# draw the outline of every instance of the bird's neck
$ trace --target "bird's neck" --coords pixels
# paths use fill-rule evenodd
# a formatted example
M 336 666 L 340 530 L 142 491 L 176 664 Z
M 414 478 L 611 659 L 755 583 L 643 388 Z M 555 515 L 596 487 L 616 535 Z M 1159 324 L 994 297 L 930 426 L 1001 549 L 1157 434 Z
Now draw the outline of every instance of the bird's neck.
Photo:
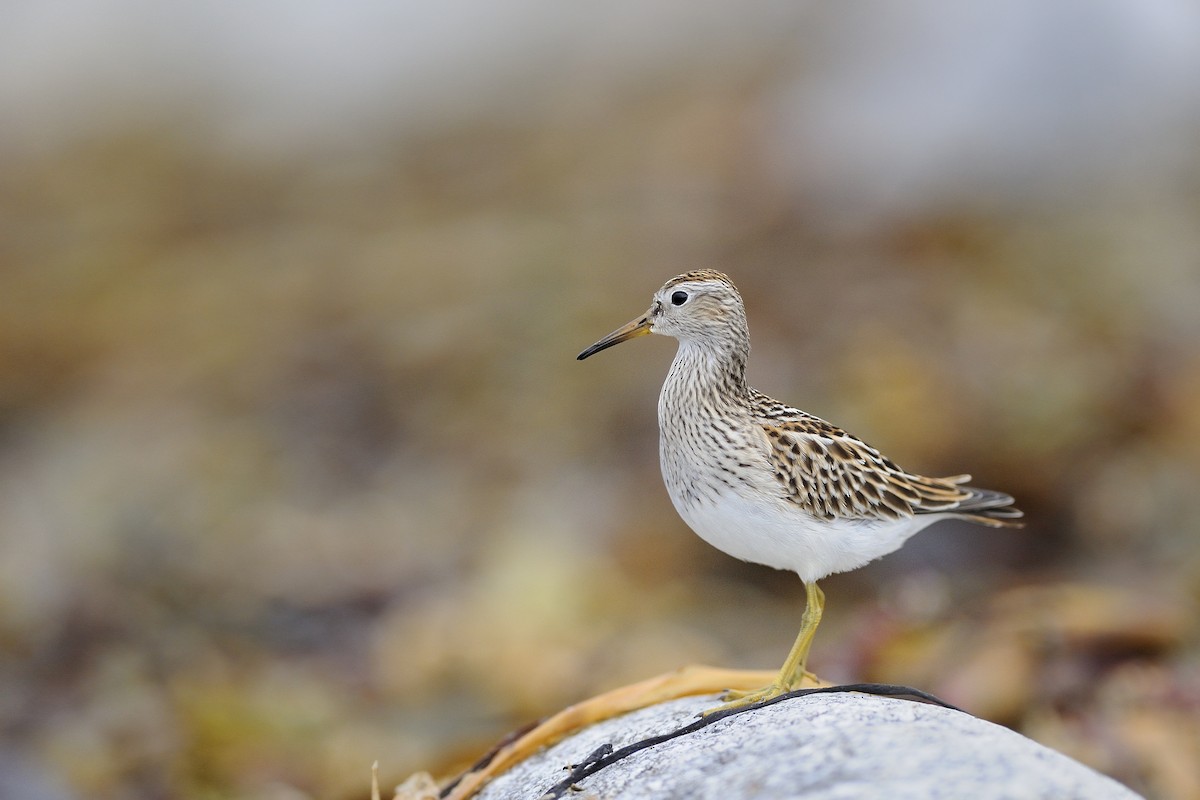
M 711 408 L 744 407 L 748 402 L 749 392 L 745 378 L 745 369 L 749 348 L 737 347 L 721 349 L 682 340 L 663 387 L 661 400 L 664 405 L 680 408 L 700 404 Z

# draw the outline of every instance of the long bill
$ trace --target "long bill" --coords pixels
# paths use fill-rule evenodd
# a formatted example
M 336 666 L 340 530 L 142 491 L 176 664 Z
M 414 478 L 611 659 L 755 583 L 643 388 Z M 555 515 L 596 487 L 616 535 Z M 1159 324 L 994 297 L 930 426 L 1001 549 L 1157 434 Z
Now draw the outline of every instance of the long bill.
M 584 350 L 577 356 L 577 360 L 583 360 L 600 351 L 634 338 L 651 333 L 651 323 L 648 315 L 644 315 L 615 330 Z

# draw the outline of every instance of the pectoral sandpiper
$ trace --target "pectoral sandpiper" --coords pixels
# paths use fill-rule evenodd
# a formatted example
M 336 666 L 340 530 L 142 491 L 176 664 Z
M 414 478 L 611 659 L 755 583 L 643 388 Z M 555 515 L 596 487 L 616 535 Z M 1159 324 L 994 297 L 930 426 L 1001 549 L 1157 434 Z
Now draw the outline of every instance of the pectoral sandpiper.
M 747 561 L 796 572 L 804 583 L 807 599 L 800 632 L 775 682 L 759 691 L 726 694 L 727 703 L 708 712 L 749 705 L 795 689 L 804 678 L 808 653 L 823 611 L 824 597 L 816 582 L 831 574 L 856 569 L 901 547 L 907 539 L 930 524 L 951 517 L 995 527 L 1018 527 L 1021 514 L 1008 494 L 967 486 L 968 474 L 935 479 L 907 472 L 857 437 L 804 411 L 786 405 L 746 385 L 744 373 L 750 345 L 743 300 L 726 275 L 701 269 L 674 277 L 658 290 L 648 311 L 579 353 L 579 360 L 632 338 L 653 332 L 675 337 L 680 343 L 659 398 L 660 456 L 663 478 L 677 512 L 700 537 L 728 554 Z

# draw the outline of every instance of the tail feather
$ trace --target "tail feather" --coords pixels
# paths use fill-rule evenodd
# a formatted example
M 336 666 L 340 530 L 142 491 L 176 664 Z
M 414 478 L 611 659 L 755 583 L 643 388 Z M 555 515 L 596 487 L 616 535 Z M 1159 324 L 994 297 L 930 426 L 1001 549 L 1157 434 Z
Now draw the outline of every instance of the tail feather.
M 1014 506 L 1014 498 L 1007 494 L 996 491 L 967 486 L 962 486 L 962 490 L 970 492 L 970 495 L 958 504 L 952 512 L 957 517 L 992 527 L 1022 527 L 1023 523 L 1015 521 L 1024 516 L 1023 512 Z

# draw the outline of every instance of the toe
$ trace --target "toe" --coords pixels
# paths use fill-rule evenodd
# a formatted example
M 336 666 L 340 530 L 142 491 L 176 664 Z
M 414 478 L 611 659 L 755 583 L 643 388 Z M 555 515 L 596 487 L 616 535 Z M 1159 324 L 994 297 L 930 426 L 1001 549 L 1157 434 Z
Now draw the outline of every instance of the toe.
M 747 707 L 774 698 L 788 690 L 784 687 L 774 683 L 762 689 L 754 691 L 729 691 L 722 698 L 728 702 L 702 712 L 701 716 L 709 716 L 713 714 Z

